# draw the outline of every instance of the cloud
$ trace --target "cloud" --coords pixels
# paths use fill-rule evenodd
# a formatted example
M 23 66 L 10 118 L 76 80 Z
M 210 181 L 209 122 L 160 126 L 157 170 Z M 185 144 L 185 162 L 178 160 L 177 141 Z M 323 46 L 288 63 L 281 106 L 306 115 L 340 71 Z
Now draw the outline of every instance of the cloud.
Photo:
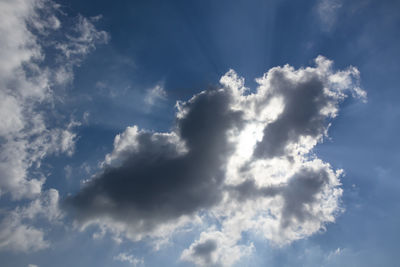
M 0 250 L 4 250 L 20 252 L 28 252 L 41 250 L 49 247 L 49 243 L 44 238 L 44 232 L 41 230 L 31 226 L 27 224 L 21 223 L 20 219 L 16 215 L 12 215 L 7 218 L 2 220 L 0 224 L 1 228 L 0 235 Z
M 325 31 L 329 31 L 333 28 L 335 24 L 337 19 L 337 15 L 338 11 L 342 6 L 343 5 L 341 0 L 319 0 L 316 7 L 317 15 L 321 23 L 321 29 Z
M 158 101 L 165 100 L 167 96 L 167 94 L 165 90 L 162 85 L 159 84 L 155 86 L 154 87 L 147 90 L 146 95 L 144 100 L 146 104 L 150 107 L 154 105 Z
M 113 151 L 105 157 L 102 170 L 86 183 L 80 192 L 66 200 L 65 207 L 74 215 L 82 230 L 91 225 L 99 225 L 102 231 L 109 231 L 120 238 L 124 237 L 134 240 L 166 238 L 182 227 L 202 229 L 200 236 L 190 247 L 182 252 L 181 259 L 200 265 L 231 265 L 241 257 L 251 253 L 253 244 L 241 242 L 243 232 L 253 232 L 270 241 L 272 245 L 281 246 L 323 230 L 326 224 L 335 220 L 335 216 L 342 211 L 338 203 L 342 193 L 340 181 L 341 170 L 333 170 L 330 165 L 317 158 L 312 149 L 326 137 L 331 121 L 338 114 L 340 102 L 350 95 L 364 100 L 367 94 L 358 86 L 359 72 L 354 66 L 338 72 L 333 69 L 333 62 L 319 55 L 315 60 L 316 66 L 296 69 L 288 65 L 272 68 L 262 77 L 256 80 L 259 85 L 255 93 L 250 93 L 243 80 L 232 69 L 220 79 L 221 88 L 201 92 L 185 102 L 177 102 L 176 122 L 170 132 L 162 133 L 140 130 L 137 126 L 129 127 L 115 138 Z
M 115 260 L 123 262 L 127 262 L 131 264 L 133 266 L 139 266 L 144 264 L 144 260 L 142 259 L 138 259 L 133 256 L 126 253 L 120 253 L 120 254 L 114 257 L 114 261 Z
M 49 0 L 6 0 L 0 2 L 0 83 L 0 197 L 9 196 L 11 201 L 23 200 L 22 204 L 11 210 L 2 210 L 0 214 L 0 250 L 28 252 L 49 248 L 50 243 L 45 239 L 46 231 L 37 226 L 37 220 L 41 218 L 41 222 L 59 223 L 63 215 L 58 206 L 59 199 L 58 191 L 51 189 L 45 191 L 41 190 L 46 179 L 46 175 L 41 168 L 42 160 L 51 155 L 66 154 L 70 156 L 74 153 L 75 142 L 77 137 L 73 130 L 81 124 L 70 118 L 66 120 L 57 116 L 57 105 L 63 102 L 63 92 L 73 79 L 73 70 L 97 44 L 106 42 L 108 38 L 105 32 L 97 30 L 90 19 L 79 16 L 74 20 L 62 12 L 59 5 Z
M 237 242 L 240 237 L 238 236 L 233 236 L 230 234 L 224 233 L 220 231 L 211 230 L 201 233 L 199 240 L 197 240 L 188 248 L 183 251 L 180 259 L 184 261 L 190 261 L 199 266 L 230 266 L 242 257 L 250 255 L 253 250 L 253 245 L 238 245 Z
M 41 250 L 49 247 L 50 245 L 49 241 L 45 240 L 45 231 L 32 225 L 37 218 L 43 218 L 48 221 L 53 223 L 60 222 L 64 215 L 59 208 L 59 196 L 58 191 L 54 189 L 50 189 L 50 190 L 43 192 L 40 197 L 31 202 L 28 206 L 22 207 L 18 207 L 12 211 L 2 212 L 0 215 L 0 250 L 20 252 L 29 252 Z
M 103 43 L 108 40 L 108 36 L 105 32 L 96 30 L 91 20 L 80 16 L 70 24 L 61 22 L 61 16 L 63 21 L 71 20 L 60 10 L 60 6 L 49 0 L 37 0 L 33 1 L 23 0 L 11 1 L 7 0 L 0 3 L 0 43 L 2 48 L 0 52 L 0 195 L 10 194 L 14 200 L 25 198 L 33 198 L 39 195 L 46 177 L 38 170 L 43 159 L 49 155 L 64 153 L 73 155 L 76 136 L 73 129 L 80 124 L 73 121 L 67 122 L 53 116 L 56 105 L 62 101 L 62 95 L 57 95 L 73 80 L 73 70 L 98 43 Z
M 216 241 L 212 239 L 208 239 L 202 243 L 195 244 L 193 247 L 193 253 L 194 255 L 199 257 L 200 258 L 205 259 L 206 262 L 210 262 L 211 261 L 210 258 L 212 253 L 217 249 L 217 245 Z
M 95 49 L 96 44 L 107 43 L 110 37 L 105 31 L 101 31 L 97 30 L 93 23 L 94 22 L 98 21 L 100 17 L 97 16 L 89 19 L 82 16 L 78 15 L 76 19 L 74 27 L 68 29 L 67 28 L 65 34 L 67 42 L 55 42 L 55 48 L 63 52 L 63 54 L 67 60 L 71 63 L 78 65 L 82 60 L 82 56 L 86 55 Z
M 164 222 L 175 220 L 185 215 L 192 216 L 198 209 L 211 207 L 220 201 L 224 176 L 223 169 L 227 155 L 232 148 L 226 138 L 226 129 L 239 126 L 240 112 L 229 110 L 230 95 L 223 91 L 201 93 L 180 106 L 182 117 L 178 122 L 179 133 L 154 133 L 143 131 L 138 131 L 136 127 L 130 128 L 115 140 L 115 151 L 107 157 L 105 169 L 77 195 L 69 200 L 70 205 L 76 207 L 77 216 L 84 222 L 103 214 L 119 221 L 132 221 L 132 231 L 141 234 L 151 232 Z

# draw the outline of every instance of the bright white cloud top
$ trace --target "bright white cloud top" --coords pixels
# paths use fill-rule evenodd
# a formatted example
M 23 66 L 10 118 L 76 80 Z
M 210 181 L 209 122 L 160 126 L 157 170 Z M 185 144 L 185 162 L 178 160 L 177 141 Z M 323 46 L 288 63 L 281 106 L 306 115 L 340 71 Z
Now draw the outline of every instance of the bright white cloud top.
M 201 92 L 185 102 L 177 102 L 176 122 L 171 132 L 161 133 L 139 130 L 137 126 L 129 127 L 115 138 L 114 151 L 107 156 L 103 164 L 103 170 L 93 177 L 78 194 L 67 200 L 83 230 L 90 225 L 99 225 L 103 232 L 109 230 L 117 239 L 126 238 L 137 241 L 147 237 L 157 241 L 168 239 L 177 230 L 183 227 L 208 227 L 192 245 L 182 252 L 181 259 L 193 262 L 201 266 L 213 264 L 231 265 L 244 255 L 251 253 L 253 244 L 241 242 L 243 232 L 256 233 L 277 246 L 281 246 L 323 230 L 326 224 L 335 221 L 335 216 L 342 211 L 339 202 L 342 192 L 340 178 L 343 170 L 334 170 L 313 153 L 312 149 L 326 138 L 331 121 L 338 114 L 340 102 L 349 95 L 365 100 L 366 94 L 359 86 L 359 72 L 354 66 L 340 71 L 333 70 L 333 62 L 319 55 L 315 60 L 316 66 L 296 69 L 288 65 L 273 68 L 256 80 L 259 86 L 253 93 L 245 86 L 244 81 L 232 69 L 220 79 L 221 88 Z

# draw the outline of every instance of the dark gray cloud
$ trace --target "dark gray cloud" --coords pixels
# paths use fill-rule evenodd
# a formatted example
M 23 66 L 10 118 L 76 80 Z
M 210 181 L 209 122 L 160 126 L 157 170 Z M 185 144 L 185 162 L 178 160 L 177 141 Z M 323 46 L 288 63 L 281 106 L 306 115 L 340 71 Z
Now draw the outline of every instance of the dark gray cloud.
M 263 132 L 264 134 L 262 139 L 257 145 L 255 152 L 255 157 L 273 158 L 271 157 L 286 155 L 285 149 L 288 144 L 298 142 L 301 136 L 309 136 L 315 138 L 321 135 L 325 132 L 327 125 L 327 116 L 321 113 L 321 110 L 337 99 L 324 93 L 324 84 L 320 77 L 316 74 L 305 75 L 302 81 L 295 83 L 286 76 L 281 73 L 275 72 L 272 77 L 272 82 L 275 86 L 274 90 L 277 97 L 282 97 L 284 104 L 284 109 L 277 119 L 265 127 Z
M 226 134 L 228 129 L 240 127 L 241 123 L 241 112 L 233 111 L 229 108 L 231 99 L 230 95 L 224 91 L 209 91 L 196 96 L 180 107 L 185 111 L 184 117 L 177 119 L 176 130 L 181 139 L 185 143 L 187 152 L 183 153 L 179 152 L 176 144 L 170 142 L 166 136 L 145 132 L 138 133 L 137 139 L 138 147 L 117 167 L 107 167 L 84 187 L 81 192 L 66 201 L 68 207 L 72 207 L 79 220 L 83 221 L 104 216 L 110 216 L 116 220 L 142 225 L 141 230 L 149 231 L 160 223 L 185 215 L 189 215 L 202 208 L 207 208 L 219 202 L 221 197 L 220 193 L 225 174 L 224 169 L 228 155 L 234 147 L 228 142 Z
M 193 256 L 202 258 L 203 262 L 207 264 L 210 264 L 211 262 L 211 253 L 217 249 L 217 243 L 216 241 L 212 239 L 208 239 L 201 243 L 196 244 L 193 248 Z
M 281 193 L 282 191 L 282 186 L 277 186 L 261 187 L 257 186 L 255 181 L 253 179 L 249 179 L 237 185 L 227 187 L 228 191 L 229 190 L 232 197 L 238 199 L 240 202 L 245 201 L 249 199 L 254 199 L 262 197 L 272 197 L 277 195 Z
M 283 227 L 287 227 L 291 223 L 293 223 L 293 219 L 301 222 L 314 220 L 316 215 L 311 212 L 313 210 L 307 209 L 307 205 L 312 207 L 313 204 L 318 204 L 319 199 L 315 196 L 322 191 L 322 187 L 328 185 L 329 185 L 329 174 L 326 169 L 322 168 L 316 170 L 309 168 L 303 168 L 290 178 L 282 193 L 284 201 L 284 206 L 282 212 L 282 219 L 281 223 Z
M 241 202 L 248 200 L 253 200 L 262 197 L 271 197 L 278 196 L 282 197 L 284 204 L 282 210 L 281 226 L 285 228 L 290 224 L 294 223 L 297 221 L 301 222 L 314 220 L 315 214 L 312 213 L 312 210 L 307 209 L 307 205 L 310 207 L 316 204 L 320 200 L 315 196 L 321 192 L 322 192 L 322 186 L 329 186 L 330 181 L 329 176 L 330 175 L 326 167 L 322 167 L 315 169 L 308 167 L 303 167 L 288 179 L 288 182 L 272 186 L 257 186 L 254 180 L 247 180 L 240 184 L 235 186 L 231 186 L 227 189 L 230 191 L 232 198 L 236 198 Z

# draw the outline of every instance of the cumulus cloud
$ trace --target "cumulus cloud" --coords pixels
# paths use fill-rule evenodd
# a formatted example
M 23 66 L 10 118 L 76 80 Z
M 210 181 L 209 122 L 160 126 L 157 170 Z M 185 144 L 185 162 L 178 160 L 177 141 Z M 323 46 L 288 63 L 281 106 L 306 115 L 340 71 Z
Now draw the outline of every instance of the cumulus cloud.
M 59 196 L 58 191 L 54 189 L 50 189 L 50 190 L 43 192 L 40 197 L 31 202 L 28 206 L 18 207 L 11 211 L 5 211 L 0 213 L 0 250 L 22 252 L 30 252 L 48 248 L 50 244 L 48 240 L 45 239 L 45 231 L 32 225 L 36 219 L 41 218 L 53 223 L 60 222 L 64 215 L 59 208 Z
M 32 198 L 39 195 L 46 177 L 41 173 L 31 171 L 39 168 L 43 158 L 52 154 L 65 153 L 69 155 L 73 154 L 76 135 L 73 130 L 80 123 L 58 121 L 57 118 L 50 118 L 55 105 L 61 98 L 56 94 L 62 88 L 69 84 L 73 78 L 73 67 L 80 64 L 85 55 L 94 49 L 96 44 L 105 42 L 109 39 L 105 32 L 96 30 L 90 19 L 79 16 L 72 25 L 63 25 L 61 19 L 68 20 L 61 10 L 60 6 L 49 0 L 37 0 L 33 1 L 23 0 L 7 0 L 0 3 L 0 43 L 2 48 L 0 52 L 0 195 L 10 194 L 13 199 Z M 50 125 L 50 120 L 57 121 L 56 125 Z
M 128 128 L 126 132 L 116 138 L 114 152 L 107 156 L 105 170 L 94 180 L 90 182 L 76 197 L 68 199 L 71 205 L 77 207 L 78 217 L 85 221 L 103 215 L 121 221 L 131 221 L 132 233 L 139 235 L 152 232 L 164 222 L 193 215 L 198 209 L 211 207 L 220 201 L 221 197 L 220 193 L 223 183 L 225 159 L 233 147 L 229 143 L 226 137 L 226 130 L 239 126 L 240 112 L 229 109 L 230 94 L 223 91 L 205 92 L 196 96 L 190 102 L 180 104 L 180 112 L 183 117 L 177 121 L 177 133 L 155 133 L 140 131 L 136 127 Z
M 202 225 L 203 231 L 190 247 L 182 252 L 181 259 L 203 266 L 231 265 L 241 257 L 251 253 L 253 244 L 241 242 L 244 231 L 256 233 L 274 245 L 281 246 L 323 230 L 326 224 L 335 220 L 335 216 L 341 211 L 339 203 L 342 192 L 340 185 L 341 170 L 333 170 L 330 165 L 317 158 L 312 149 L 326 137 L 332 119 L 338 114 L 340 102 L 350 95 L 364 100 L 367 94 L 358 86 L 359 72 L 354 66 L 340 71 L 333 70 L 333 62 L 319 55 L 315 60 L 316 66 L 297 69 L 287 65 L 270 69 L 263 77 L 256 79 L 259 87 L 251 94 L 242 79 L 232 69 L 222 77 L 220 88 L 201 92 L 185 102 L 177 102 L 176 123 L 170 132 L 162 133 L 140 130 L 137 126 L 129 127 L 115 138 L 113 151 L 105 157 L 102 170 L 86 183 L 80 192 L 66 200 L 66 208 L 75 215 L 76 221 L 84 228 L 90 225 L 99 225 L 101 229 L 133 240 L 165 238 L 181 227 Z

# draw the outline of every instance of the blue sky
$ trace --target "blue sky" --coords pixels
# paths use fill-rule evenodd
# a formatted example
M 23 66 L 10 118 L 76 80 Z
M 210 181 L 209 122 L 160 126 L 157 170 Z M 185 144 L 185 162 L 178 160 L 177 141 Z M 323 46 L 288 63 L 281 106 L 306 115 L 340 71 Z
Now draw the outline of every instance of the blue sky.
M 399 75 L 400 19 L 398 1 L 374 1 L 370 0 L 262 1 L 100 1 L 0 0 L 0 147 L 0 260 L 4 266 L 385 266 L 398 266 L 397 256 L 400 218 L 399 145 L 398 137 L 400 113 Z

